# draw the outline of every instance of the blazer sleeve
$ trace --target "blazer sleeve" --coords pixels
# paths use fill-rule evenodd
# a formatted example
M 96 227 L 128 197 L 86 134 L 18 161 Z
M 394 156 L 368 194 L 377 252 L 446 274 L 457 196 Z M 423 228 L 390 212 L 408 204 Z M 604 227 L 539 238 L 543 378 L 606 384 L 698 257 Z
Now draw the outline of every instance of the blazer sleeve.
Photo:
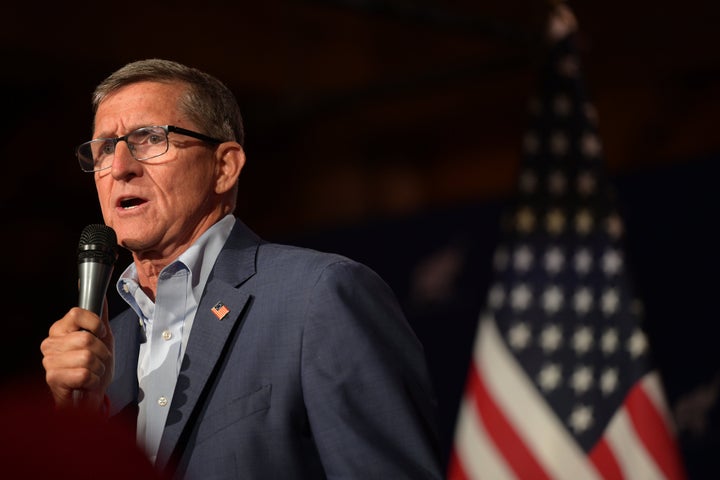
M 302 389 L 312 432 L 328 478 L 401 479 L 442 479 L 436 413 L 436 398 L 430 378 L 423 348 L 407 321 L 391 289 L 374 271 L 359 263 L 349 260 L 339 260 L 324 268 L 314 282 L 305 315 L 302 346 Z

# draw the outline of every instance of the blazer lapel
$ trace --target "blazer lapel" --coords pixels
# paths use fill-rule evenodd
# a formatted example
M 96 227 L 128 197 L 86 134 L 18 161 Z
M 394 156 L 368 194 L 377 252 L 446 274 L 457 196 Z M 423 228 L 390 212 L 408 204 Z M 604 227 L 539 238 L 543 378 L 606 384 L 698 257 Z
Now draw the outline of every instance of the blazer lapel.
M 189 434 L 192 427 L 192 418 L 198 414 L 204 400 L 204 394 L 209 388 L 214 380 L 216 369 L 226 351 L 226 343 L 231 339 L 241 323 L 242 314 L 250 297 L 249 293 L 239 291 L 237 287 L 255 273 L 255 260 L 259 239 L 238 220 L 234 229 L 215 263 L 198 308 L 183 359 L 172 401 L 156 460 L 156 467 L 164 468 L 170 463 L 173 456 L 181 453 L 184 446 L 182 437 Z
M 131 406 L 136 407 L 138 391 L 137 363 L 140 345 L 142 341 L 142 330 L 139 324 L 137 316 L 133 310 L 129 308 L 111 322 L 115 346 L 115 360 L 113 381 L 106 392 L 111 400 L 110 416 L 113 416 Z

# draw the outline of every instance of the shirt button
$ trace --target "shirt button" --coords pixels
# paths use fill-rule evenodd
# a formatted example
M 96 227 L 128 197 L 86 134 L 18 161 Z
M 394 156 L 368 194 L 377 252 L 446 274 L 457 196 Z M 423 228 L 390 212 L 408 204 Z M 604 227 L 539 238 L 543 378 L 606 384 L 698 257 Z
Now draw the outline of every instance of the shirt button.
M 172 337 L 172 335 L 171 331 L 167 330 L 166 330 L 162 332 L 162 338 L 167 341 L 168 339 L 169 341 Z
M 162 396 L 158 398 L 157 402 L 159 406 L 163 407 L 167 405 L 168 401 L 166 397 L 164 396 Z

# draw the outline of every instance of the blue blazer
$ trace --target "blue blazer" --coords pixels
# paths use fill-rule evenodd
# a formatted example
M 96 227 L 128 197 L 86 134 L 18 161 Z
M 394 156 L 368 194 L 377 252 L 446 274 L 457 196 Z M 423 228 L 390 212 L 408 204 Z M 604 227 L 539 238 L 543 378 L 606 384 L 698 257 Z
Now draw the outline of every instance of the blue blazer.
M 436 400 L 422 346 L 414 334 L 389 286 L 370 268 L 344 257 L 302 248 L 264 242 L 238 219 L 212 270 L 196 314 L 163 433 L 156 466 L 177 478 L 194 479 L 443 479 L 436 421 Z M 137 315 L 129 308 L 111 321 L 115 342 L 115 376 L 110 387 L 111 415 L 137 411 L 137 363 L 141 334 Z M 221 320 L 210 310 L 220 301 L 230 310 Z

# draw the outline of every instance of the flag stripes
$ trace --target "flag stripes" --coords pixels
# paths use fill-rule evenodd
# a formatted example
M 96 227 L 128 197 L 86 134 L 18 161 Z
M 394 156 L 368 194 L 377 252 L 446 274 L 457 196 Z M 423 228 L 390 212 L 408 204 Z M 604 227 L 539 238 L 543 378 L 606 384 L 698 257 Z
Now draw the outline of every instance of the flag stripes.
M 662 396 L 660 380 L 656 372 L 651 372 L 631 390 L 624 405 L 613 417 L 603 438 L 586 457 L 549 409 L 544 409 L 531 380 L 527 378 L 511 353 L 506 350 L 492 319 L 487 317 L 480 322 L 472 366 L 468 378 L 468 385 L 460 410 L 465 421 L 459 423 L 456 435 L 456 448 L 449 463 L 448 478 L 454 480 L 487 479 L 493 480 L 518 479 L 607 479 L 657 479 L 682 480 L 684 476 L 681 459 L 677 456 L 672 433 L 668 428 L 668 411 Z

